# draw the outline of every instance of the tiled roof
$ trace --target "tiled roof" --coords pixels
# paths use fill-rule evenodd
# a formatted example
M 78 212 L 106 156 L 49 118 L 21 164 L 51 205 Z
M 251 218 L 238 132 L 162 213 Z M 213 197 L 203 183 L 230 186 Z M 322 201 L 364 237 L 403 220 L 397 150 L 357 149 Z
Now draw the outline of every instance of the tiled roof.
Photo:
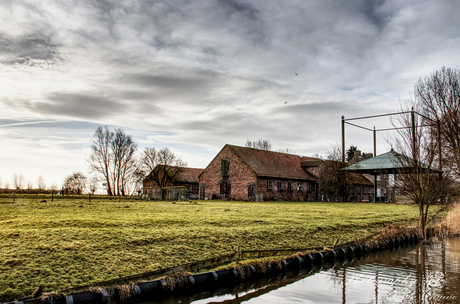
M 290 154 L 256 149 L 252 148 L 229 145 L 227 145 L 233 152 L 259 176 L 268 177 L 273 177 L 294 179 L 317 180 L 314 176 L 305 170 L 301 165 L 302 157 L 297 155 Z
M 198 177 L 204 169 L 198 168 L 191 168 L 185 167 L 175 178 L 176 183 L 177 182 L 194 183 L 199 183 L 199 179 Z
M 302 160 L 301 162 L 301 166 L 304 167 L 316 167 L 320 165 L 323 161 L 322 159 L 316 159 L 314 160 Z

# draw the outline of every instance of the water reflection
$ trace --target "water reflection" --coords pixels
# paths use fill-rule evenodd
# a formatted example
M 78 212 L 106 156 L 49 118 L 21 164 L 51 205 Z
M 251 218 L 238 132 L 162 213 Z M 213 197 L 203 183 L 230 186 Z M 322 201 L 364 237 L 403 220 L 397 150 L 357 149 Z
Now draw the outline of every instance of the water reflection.
M 460 239 L 451 239 L 442 243 L 427 245 L 422 245 L 390 252 L 376 254 L 359 261 L 354 261 L 344 265 L 323 265 L 323 269 L 300 270 L 300 272 L 283 274 L 275 278 L 264 278 L 255 282 L 245 282 L 241 284 L 216 290 L 212 294 L 204 292 L 187 297 L 175 297 L 158 303 L 191 303 L 195 304 L 212 303 L 418 303 L 460 303 Z

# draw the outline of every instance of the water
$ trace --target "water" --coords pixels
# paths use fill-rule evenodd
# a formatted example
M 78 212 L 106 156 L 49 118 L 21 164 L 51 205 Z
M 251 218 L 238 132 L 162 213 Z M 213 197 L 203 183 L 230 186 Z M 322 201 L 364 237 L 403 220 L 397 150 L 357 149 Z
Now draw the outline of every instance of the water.
M 191 303 L 195 304 L 214 303 L 330 303 L 460 303 L 460 239 L 451 239 L 442 243 L 427 245 L 420 245 L 394 251 L 375 254 L 358 261 L 353 261 L 343 265 L 324 265 L 322 269 L 303 270 L 293 273 L 286 273 L 273 278 L 263 278 L 254 282 L 244 282 L 238 285 L 219 289 L 212 292 L 204 292 L 187 297 L 177 297 L 165 300 L 159 303 Z

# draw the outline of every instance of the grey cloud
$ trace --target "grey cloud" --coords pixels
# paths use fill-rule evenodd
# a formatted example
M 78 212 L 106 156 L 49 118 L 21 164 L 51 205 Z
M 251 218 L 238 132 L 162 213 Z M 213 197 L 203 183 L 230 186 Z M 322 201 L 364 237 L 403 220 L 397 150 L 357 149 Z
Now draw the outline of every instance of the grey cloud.
M 201 75 L 197 74 L 195 78 L 191 75 L 178 76 L 180 75 L 175 76 L 148 74 L 128 74 L 123 76 L 120 80 L 128 84 L 134 84 L 146 87 L 152 88 L 175 89 L 186 90 L 195 89 L 199 84 L 204 85 L 210 77 L 200 77 Z
M 8 104 L 13 107 L 17 107 L 26 108 L 32 111 L 44 114 L 55 115 L 85 119 L 97 119 L 125 112 L 128 108 L 125 104 L 103 97 L 93 95 L 66 93 L 52 93 L 47 96 L 47 102 L 35 102 L 15 100 L 16 101 L 9 100 Z
M 382 31 L 383 29 L 390 20 L 390 14 L 382 8 L 386 4 L 386 0 L 362 1 L 362 2 L 362 8 L 365 15 L 368 20 L 377 27 L 379 31 Z
M 246 15 L 248 19 L 256 19 L 258 14 L 258 10 L 248 3 L 240 2 L 233 0 L 218 0 L 219 4 L 225 9 L 227 14 L 230 15 L 235 13 L 240 14 Z
M 24 63 L 29 59 L 48 60 L 55 61 L 60 59 L 60 55 L 58 49 L 59 45 L 53 42 L 52 36 L 48 36 L 42 33 L 34 33 L 27 35 L 13 38 L 8 36 L 5 34 L 0 34 L 0 53 L 9 58 L 1 62 L 5 64 Z
M 319 102 L 304 104 L 297 104 L 291 105 L 287 104 L 283 107 L 276 108 L 269 114 L 272 116 L 282 116 L 280 117 L 289 116 L 308 116 L 310 121 L 320 121 L 326 117 L 339 121 L 342 115 L 348 117 L 361 115 L 363 113 L 369 110 L 370 106 L 360 106 L 360 103 L 345 100 L 340 102 Z
M 126 73 L 110 81 L 117 84 L 117 96 L 124 99 L 128 98 L 132 100 L 136 100 L 140 105 L 143 101 L 151 104 L 158 101 L 161 102 L 174 101 L 177 105 L 182 104 L 195 104 L 198 106 L 205 107 L 225 102 L 234 103 L 240 94 L 251 94 L 261 90 L 265 90 L 270 87 L 276 86 L 276 84 L 261 80 L 249 79 L 232 75 L 202 69 L 184 68 L 178 67 L 171 65 L 164 65 L 160 67 L 154 68 L 149 71 L 130 73 Z M 222 90 L 225 91 L 231 90 L 231 93 L 222 94 Z

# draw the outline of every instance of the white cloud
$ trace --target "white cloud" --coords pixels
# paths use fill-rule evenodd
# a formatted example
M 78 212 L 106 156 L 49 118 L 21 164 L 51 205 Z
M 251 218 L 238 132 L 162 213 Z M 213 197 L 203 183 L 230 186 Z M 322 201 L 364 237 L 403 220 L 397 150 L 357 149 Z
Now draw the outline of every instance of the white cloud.
M 32 175 L 49 170 L 49 179 L 57 175 L 56 183 L 73 171 L 86 171 L 85 159 L 95 126 L 105 124 L 130 129 L 141 146 L 172 146 L 192 166 L 204 166 L 225 143 L 242 144 L 248 139 L 269 138 L 276 148 L 291 148 L 301 154 L 323 153 L 340 139 L 340 118 L 383 113 L 397 110 L 400 101 L 408 97 L 416 80 L 445 65 L 454 68 L 459 67 L 460 21 L 455 15 L 460 5 L 457 1 L 345 1 L 298 2 L 236 1 L 134 1 L 3 1 L 0 5 L 0 109 L 5 123 L 24 123 L 0 128 L 5 139 L 0 150 L 3 181 L 15 172 L 28 172 Z M 357 145 L 367 151 L 372 150 L 371 139 L 356 130 L 347 129 L 347 143 Z M 42 122 L 38 128 L 37 121 L 60 121 L 57 126 Z M 383 138 L 379 137 L 379 151 L 386 149 Z M 79 132 L 73 127 L 76 122 L 81 123 Z

